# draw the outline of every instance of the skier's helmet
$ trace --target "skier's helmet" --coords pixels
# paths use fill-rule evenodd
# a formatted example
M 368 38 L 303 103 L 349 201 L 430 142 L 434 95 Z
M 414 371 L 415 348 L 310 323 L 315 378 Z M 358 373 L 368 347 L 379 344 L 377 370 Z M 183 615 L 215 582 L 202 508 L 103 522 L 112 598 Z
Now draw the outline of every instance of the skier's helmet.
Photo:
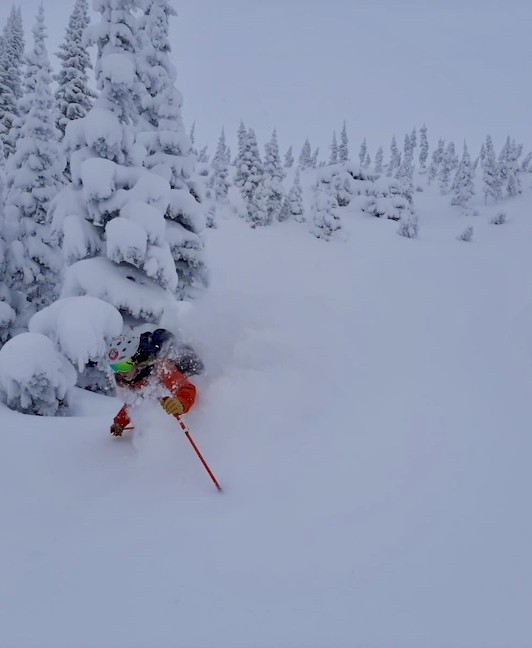
M 115 372 L 127 372 L 136 365 L 132 357 L 138 352 L 140 341 L 140 335 L 133 333 L 121 335 L 112 339 L 108 347 L 106 355 L 107 360 L 111 368 Z

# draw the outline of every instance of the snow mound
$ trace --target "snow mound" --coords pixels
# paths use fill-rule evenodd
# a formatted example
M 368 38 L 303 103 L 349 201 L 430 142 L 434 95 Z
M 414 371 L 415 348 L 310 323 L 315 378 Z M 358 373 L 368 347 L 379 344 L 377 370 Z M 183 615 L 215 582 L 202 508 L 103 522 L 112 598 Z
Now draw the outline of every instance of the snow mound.
M 51 340 L 39 333 L 22 333 L 6 343 L 0 351 L 0 398 L 9 407 L 22 413 L 44 416 L 51 416 L 66 412 L 69 404 L 72 389 L 75 385 L 77 377 L 76 372 L 66 358 L 55 349 Z

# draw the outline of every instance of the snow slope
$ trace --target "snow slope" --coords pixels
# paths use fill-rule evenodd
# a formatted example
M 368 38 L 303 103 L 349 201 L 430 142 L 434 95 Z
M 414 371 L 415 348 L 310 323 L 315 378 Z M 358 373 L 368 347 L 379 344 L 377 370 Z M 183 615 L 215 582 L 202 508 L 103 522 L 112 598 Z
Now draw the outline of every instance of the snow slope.
M 507 203 L 508 224 L 489 225 L 492 209 L 466 220 L 430 191 L 416 195 L 421 235 L 416 241 L 396 236 L 397 224 L 344 210 L 344 240 L 319 241 L 294 222 L 254 231 L 239 220 L 225 218 L 209 235 L 207 250 L 213 285 L 200 301 L 180 307 L 183 333 L 201 352 L 209 371 L 197 380 L 199 403 L 187 417 L 191 432 L 225 490 L 218 494 L 176 424 L 156 405 L 136 412 L 136 432 L 128 438 L 110 439 L 107 430 L 119 401 L 78 391 L 77 417 L 45 420 L 0 410 L 0 482 L 2 521 L 0 540 L 0 646 L 8 648 L 208 648 L 385 648 L 523 648 L 532 646 L 532 524 L 529 513 L 532 406 L 532 320 L 530 195 Z M 455 240 L 470 221 L 476 227 L 472 244 Z

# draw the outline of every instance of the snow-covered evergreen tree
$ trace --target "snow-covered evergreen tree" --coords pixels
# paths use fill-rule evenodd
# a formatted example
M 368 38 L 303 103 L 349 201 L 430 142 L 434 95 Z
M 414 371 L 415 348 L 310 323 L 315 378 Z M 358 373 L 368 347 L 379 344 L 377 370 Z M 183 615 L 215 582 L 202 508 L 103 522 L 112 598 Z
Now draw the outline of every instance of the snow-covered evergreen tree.
M 330 148 L 330 156 L 329 163 L 332 164 L 336 164 L 338 161 L 338 146 L 336 136 L 336 132 L 333 132 L 333 136 L 332 141 Z
M 307 137 L 304 144 L 299 157 L 298 165 L 300 169 L 306 169 L 311 167 L 312 161 L 312 156 L 310 143 Z
M 390 159 L 386 171 L 386 175 L 389 177 L 393 176 L 399 168 L 401 163 L 401 155 L 398 147 L 396 141 L 395 135 L 394 135 L 391 142 L 390 149 Z
M 209 182 L 214 194 L 215 200 L 226 203 L 227 199 L 228 189 L 230 185 L 228 178 L 229 171 L 228 168 L 228 160 L 230 157 L 226 146 L 224 129 L 222 129 L 215 155 L 212 162 L 212 171 Z
M 420 171 L 423 175 L 427 170 L 427 165 L 429 146 L 427 134 L 427 127 L 424 123 L 420 130 L 420 146 L 419 161 Z
M 509 148 L 506 162 L 507 172 L 506 192 L 512 197 L 521 194 L 521 184 L 519 174 L 519 158 L 522 152 L 522 146 L 517 146 L 514 140 L 512 140 Z
M 316 168 L 318 165 L 319 147 L 317 147 L 311 157 L 310 166 L 312 168 Z
M 207 152 L 208 148 L 208 145 L 205 145 L 205 146 L 201 148 L 198 154 L 197 159 L 198 163 L 202 163 L 207 164 L 209 163 L 209 156 Z
M 430 184 L 437 176 L 439 172 L 441 164 L 443 160 L 445 151 L 445 141 L 440 138 L 436 147 L 433 151 L 430 165 L 428 171 L 428 183 Z
M 377 151 L 375 158 L 375 165 L 374 169 L 377 174 L 382 174 L 383 170 L 383 163 L 384 155 L 383 148 L 384 147 L 380 146 Z
M 11 328 L 15 321 L 16 313 L 11 304 L 11 292 L 8 286 L 8 272 L 6 252 L 7 244 L 5 237 L 5 221 L 4 206 L 6 183 L 6 179 L 4 159 L 2 144 L 0 139 L 0 345 L 8 339 L 11 335 Z
M 238 157 L 237 168 L 237 173 L 235 179 L 235 185 L 239 188 L 247 210 L 247 219 L 251 222 L 255 222 L 253 198 L 258 186 L 262 181 L 264 172 L 262 163 L 254 130 L 250 128 L 247 133 L 242 146 L 242 150 Z
M 0 139 L 3 145 L 6 158 L 13 153 L 15 147 L 10 134 L 19 114 L 18 102 L 22 95 L 22 69 L 24 57 L 24 41 L 22 21 L 20 9 L 13 6 L 2 33 L 0 44 Z
M 483 173 L 483 191 L 486 205 L 489 202 L 497 202 L 501 196 L 501 187 L 499 170 L 491 136 L 489 134 L 486 138 L 484 149 L 485 149 L 485 155 L 482 167 Z
M 49 416 L 67 413 L 76 379 L 76 372 L 68 361 L 54 346 L 51 340 L 42 334 L 25 332 L 8 341 L 0 351 L 0 400 L 10 408 L 26 414 Z
M 520 170 L 524 172 L 530 172 L 532 169 L 532 151 L 530 151 L 524 158 L 520 166 Z
M 337 212 L 338 204 L 330 177 L 324 175 L 318 179 L 314 192 L 314 196 L 311 211 L 311 232 L 318 238 L 329 240 L 334 233 L 341 229 L 341 222 Z
M 452 188 L 452 194 L 451 204 L 465 208 L 469 208 L 472 199 L 475 193 L 474 182 L 474 174 L 471 163 L 470 157 L 468 151 L 467 144 L 464 142 L 463 154 L 456 173 Z
M 234 179 L 235 186 L 240 187 L 245 181 L 243 174 L 242 176 L 241 162 L 243 159 L 246 148 L 247 136 L 247 130 L 243 121 L 241 121 L 237 132 L 237 152 L 234 163 L 236 169 Z
M 414 156 L 415 150 L 417 146 L 417 129 L 414 127 L 411 133 L 408 141 L 409 145 L 412 149 L 412 159 L 414 159 Z M 406 137 L 405 140 L 406 142 Z
M 338 162 L 347 162 L 349 159 L 349 146 L 347 133 L 346 126 L 346 122 L 344 121 L 340 137 L 340 142 L 338 150 Z
M 515 140 L 510 140 L 509 135 L 498 157 L 497 163 L 499 176 L 499 183 L 502 190 L 506 190 L 509 196 L 514 196 L 521 193 L 521 188 L 518 173 L 518 159 L 522 151 L 522 147 L 517 147 Z
M 294 147 L 290 146 L 285 155 L 285 159 L 284 164 L 285 168 L 290 168 L 292 167 L 294 163 L 293 148 Z
M 85 30 L 89 24 L 88 0 L 76 0 L 69 21 L 64 40 L 57 55 L 61 62 L 61 69 L 56 78 L 58 84 L 58 88 L 55 95 L 59 111 L 57 125 L 63 136 L 68 122 L 85 116 L 92 106 L 95 93 L 88 85 L 88 70 L 92 68 L 89 54 L 83 40 Z
M 203 257 L 203 244 L 201 235 L 205 227 L 205 209 L 202 203 L 202 191 L 194 175 L 195 158 L 190 152 L 191 147 L 184 128 L 181 111 L 182 97 L 176 86 L 176 70 L 170 59 L 169 20 L 175 13 L 168 0 L 148 0 L 145 14 L 140 21 L 137 63 L 138 75 L 147 92 L 141 95 L 145 98 L 139 102 L 140 123 L 136 140 L 146 148 L 145 167 L 168 181 L 170 185 L 169 204 L 165 213 L 167 237 L 179 278 L 177 296 L 182 297 L 191 296 L 207 283 L 207 272 Z M 203 161 L 200 154 L 198 162 Z
M 280 182 L 282 182 L 286 174 L 283 170 L 280 159 L 279 149 L 276 130 L 274 130 L 270 141 L 265 145 L 264 171 L 265 175 Z
M 413 184 L 414 164 L 413 166 L 414 149 L 412 136 L 405 134 L 404 150 L 399 167 L 396 172 L 396 176 L 399 181 L 403 191 L 410 201 L 412 200 L 414 188 Z
M 485 143 L 483 142 L 480 150 L 479 157 L 481 165 L 483 165 L 485 159 L 486 153 L 485 147 Z
M 293 185 L 284 200 L 282 208 L 278 219 L 281 221 L 287 220 L 292 218 L 298 222 L 304 222 L 303 194 L 300 179 L 300 172 L 297 168 Z
M 195 121 L 194 121 L 191 127 L 189 135 L 190 151 L 190 153 L 196 157 L 196 159 L 198 155 L 198 151 L 195 147 L 195 132 L 196 126 Z
M 195 200 L 182 175 L 188 169 L 190 144 L 179 120 L 180 96 L 173 87 L 156 47 L 149 47 L 149 20 L 140 11 L 145 8 L 144 0 L 95 0 L 94 6 L 101 16 L 99 24 L 89 27 L 87 34 L 89 42 L 98 45 L 95 71 L 99 95 L 86 117 L 68 123 L 64 141 L 69 152 L 72 181 L 55 200 L 52 207 L 54 225 L 62 236 L 62 249 L 68 266 L 62 296 L 90 295 L 110 303 L 120 311 L 130 326 L 140 322 L 158 322 L 166 307 L 171 307 L 180 291 L 183 278 L 177 269 L 172 252 L 183 245 L 189 231 L 177 221 Z M 149 58 L 160 62 L 151 70 L 145 69 Z M 160 120 L 157 132 L 151 122 L 151 118 Z M 154 84 L 148 93 L 147 78 L 153 78 Z M 135 138 L 142 122 L 141 142 Z M 178 191 L 179 199 L 173 197 L 173 191 Z
M 455 150 L 454 142 L 451 141 L 447 146 L 439 169 L 440 191 L 443 196 L 448 193 L 452 176 L 458 165 L 458 159 Z
M 284 193 L 282 182 L 285 174 L 281 166 L 276 131 L 274 131 L 271 140 L 267 143 L 265 148 L 264 169 L 262 179 L 254 194 L 252 199 L 253 207 L 249 219 L 253 226 L 270 224 L 275 220 L 279 219 L 283 203 Z
M 60 255 L 52 239 L 48 211 L 52 200 L 57 194 L 63 183 L 63 171 L 65 163 L 59 144 L 60 133 L 55 126 L 55 105 L 51 89 L 51 68 L 45 44 L 46 32 L 44 21 L 44 10 L 41 4 L 33 31 L 34 41 L 33 49 L 28 56 L 28 68 L 24 104 L 29 107 L 29 112 L 23 116 L 15 153 L 8 159 L 8 193 L 6 199 L 6 216 L 12 229 L 12 241 L 9 248 L 11 288 L 21 291 L 36 310 L 48 305 L 57 297 L 60 286 Z
M 359 156 L 360 166 L 362 167 L 364 166 L 367 154 L 367 144 L 366 139 L 365 137 L 360 147 Z
M 506 186 L 508 179 L 508 174 L 509 170 L 508 165 L 510 157 L 510 148 L 511 146 L 510 137 L 508 136 L 500 152 L 497 160 L 497 164 L 499 176 L 499 181 L 501 188 L 501 190 L 506 188 Z

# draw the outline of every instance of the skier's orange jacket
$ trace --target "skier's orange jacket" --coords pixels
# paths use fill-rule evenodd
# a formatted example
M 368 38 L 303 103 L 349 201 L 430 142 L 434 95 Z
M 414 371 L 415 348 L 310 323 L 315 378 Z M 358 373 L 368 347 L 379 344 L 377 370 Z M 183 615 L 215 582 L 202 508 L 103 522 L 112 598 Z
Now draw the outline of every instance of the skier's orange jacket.
M 148 381 L 152 381 L 154 377 L 160 381 L 171 393 L 173 397 L 177 397 L 182 404 L 186 414 L 195 402 L 196 392 L 196 388 L 178 368 L 169 360 L 163 359 L 157 362 L 150 373 L 139 380 L 136 380 L 129 383 L 120 380 L 118 376 L 116 377 L 118 386 L 136 389 L 146 386 Z M 126 427 L 130 422 L 130 418 L 128 412 L 128 406 L 126 403 L 114 418 L 114 422 L 122 427 Z

